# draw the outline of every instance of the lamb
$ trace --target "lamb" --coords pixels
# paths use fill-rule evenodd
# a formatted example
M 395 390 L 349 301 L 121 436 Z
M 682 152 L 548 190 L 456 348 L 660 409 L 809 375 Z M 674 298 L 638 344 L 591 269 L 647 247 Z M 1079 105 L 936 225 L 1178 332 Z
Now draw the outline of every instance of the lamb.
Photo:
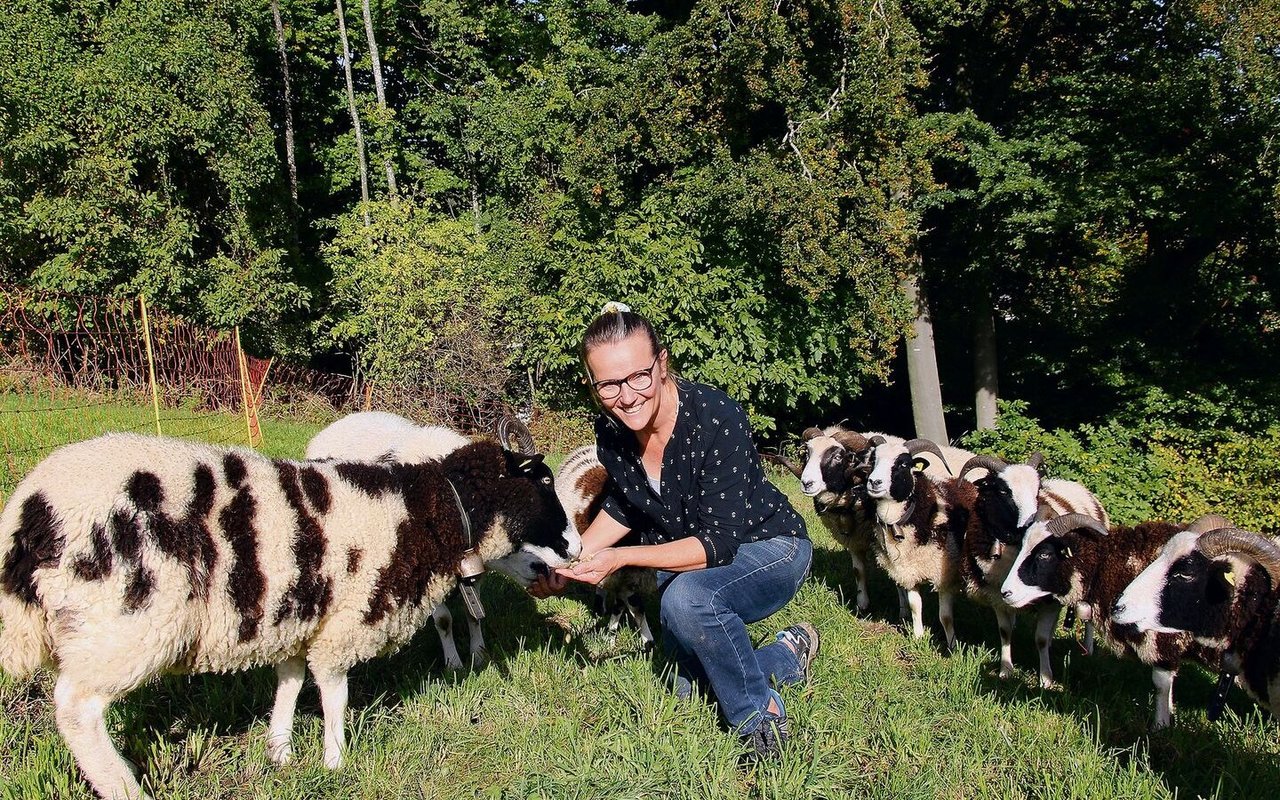
M 554 492 L 553 476 L 540 457 L 515 454 L 490 441 L 474 441 L 440 461 L 417 464 L 336 463 L 272 460 L 250 451 L 133 434 L 110 434 L 52 452 L 20 483 L 0 517 L 0 669 L 19 679 L 43 664 L 58 669 L 54 694 L 57 724 L 88 782 L 102 797 L 139 799 L 142 788 L 106 733 L 105 712 L 110 703 L 164 671 L 211 672 L 275 664 L 280 681 L 268 731 L 268 755 L 280 765 L 290 759 L 292 717 L 306 666 L 319 686 L 324 715 L 324 764 L 336 769 L 343 761 L 347 673 L 353 665 L 405 644 L 458 579 L 463 557 L 472 553 L 526 585 L 549 566 L 561 566 L 577 555 L 581 544 Z
M 566 457 L 557 471 L 555 481 L 556 491 L 570 521 L 581 534 L 600 511 L 608 478 L 605 468 L 598 459 L 596 445 L 586 445 L 575 450 Z M 644 612 L 644 597 L 656 594 L 656 577 L 653 569 L 627 567 L 615 571 L 597 586 L 597 613 L 608 617 L 608 629 L 613 632 L 618 630 L 624 611 L 635 624 L 645 651 L 652 651 L 655 639 Z
M 1218 700 L 1208 714 L 1210 719 L 1216 718 L 1232 678 L 1275 716 L 1280 715 L 1280 548 L 1273 539 L 1226 525 L 1202 533 L 1195 530 L 1179 533 L 1167 541 L 1157 557 L 1127 586 L 1115 603 L 1113 617 L 1117 624 L 1133 625 L 1140 631 L 1166 635 L 1188 635 L 1209 652 L 1205 666 L 1223 671 Z
M 470 443 L 470 439 L 444 426 L 420 426 L 403 417 L 385 412 L 370 411 L 350 414 L 331 424 L 314 436 L 307 445 L 305 456 L 308 460 L 325 459 L 392 463 L 419 463 L 429 460 L 436 460 Z M 453 619 L 447 604 L 442 602 L 432 610 L 432 620 L 440 640 L 446 670 L 459 671 L 464 667 L 453 634 Z M 488 660 L 481 623 L 468 611 L 465 615 L 468 624 L 470 662 L 474 668 L 481 668 Z
M 1001 589 L 1007 604 L 1018 609 L 1047 598 L 1081 609 L 1081 616 L 1095 621 L 1106 643 L 1120 655 L 1131 655 L 1153 667 L 1153 682 L 1156 689 L 1155 728 L 1169 726 L 1174 709 L 1172 691 L 1178 667 L 1184 658 L 1205 659 L 1209 652 L 1187 633 L 1157 630 L 1144 632 L 1111 616 L 1112 607 L 1126 586 L 1156 557 L 1168 541 L 1188 528 L 1164 521 L 1145 522 L 1131 527 L 1108 528 L 1091 516 L 1074 513 L 1036 522 L 1026 532 L 1023 544 Z M 1200 519 L 1189 528 L 1199 530 L 1207 523 Z

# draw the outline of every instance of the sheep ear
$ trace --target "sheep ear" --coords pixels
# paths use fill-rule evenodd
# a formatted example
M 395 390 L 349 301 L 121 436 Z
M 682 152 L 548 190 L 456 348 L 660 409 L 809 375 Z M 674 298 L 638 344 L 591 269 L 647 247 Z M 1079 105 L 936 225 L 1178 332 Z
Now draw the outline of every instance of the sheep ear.
M 1235 587 L 1236 581 L 1234 571 L 1229 569 L 1223 574 L 1223 578 L 1230 586 Z
M 542 464 L 544 456 L 538 452 L 524 456 L 519 462 L 518 467 L 522 472 L 527 473 L 532 472 L 537 466 Z
M 912 464 L 913 469 L 922 471 L 928 468 L 932 464 L 929 460 L 923 457 L 918 456 L 913 459 Z
M 1064 550 L 1064 555 L 1068 558 L 1073 557 L 1073 553 L 1069 545 Z

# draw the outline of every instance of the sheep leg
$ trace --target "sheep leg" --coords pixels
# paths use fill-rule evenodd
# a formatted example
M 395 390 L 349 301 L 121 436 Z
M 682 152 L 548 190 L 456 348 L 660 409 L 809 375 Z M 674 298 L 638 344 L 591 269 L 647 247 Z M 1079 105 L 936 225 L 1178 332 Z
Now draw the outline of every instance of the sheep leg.
M 469 650 L 473 670 L 482 668 L 488 663 L 487 650 L 480 622 L 471 613 L 469 608 L 464 609 L 469 631 Z
M 1046 689 L 1052 687 L 1054 682 L 1050 657 L 1050 649 L 1054 631 L 1057 625 L 1060 607 L 1050 604 L 1038 612 L 1035 639 L 1039 655 L 1039 679 L 1040 687 Z
M 338 769 L 342 764 L 345 747 L 345 715 L 348 698 L 347 672 L 333 673 L 317 669 L 313 663 L 312 672 L 320 691 L 324 725 L 324 763 L 328 769 Z
M 948 650 L 954 649 L 956 645 L 956 637 L 954 627 L 954 613 L 955 591 L 939 591 L 939 618 L 942 625 Z
M 432 619 L 440 640 L 445 663 L 446 671 L 460 671 L 463 666 L 452 631 L 453 627 L 452 614 L 443 602 L 434 607 L 432 611 Z
M 923 638 L 925 634 L 923 622 L 922 597 L 918 589 L 912 588 L 906 591 L 906 596 L 910 610 L 910 614 L 913 636 L 916 638 Z
M 655 639 L 647 620 L 642 599 L 639 595 L 630 595 L 625 602 L 627 612 L 636 626 L 644 650 L 649 653 L 654 647 Z
M 281 662 L 276 667 L 278 681 L 276 697 L 270 721 L 267 742 L 267 753 L 270 760 L 277 765 L 285 765 L 293 755 L 291 736 L 297 699 L 300 692 L 305 674 L 305 659 L 301 654 Z
M 1000 654 L 1000 668 L 999 677 L 1006 680 L 1012 678 L 1015 672 L 1012 662 L 1011 641 L 1015 620 L 1014 614 L 1008 607 L 997 604 L 994 608 L 1001 641 Z
M 905 622 L 911 617 L 911 611 L 908 591 L 898 586 L 897 590 L 898 594 L 898 608 L 899 620 Z
M 865 613 L 869 608 L 870 603 L 867 585 L 865 554 L 850 550 L 853 574 L 857 588 L 857 613 Z
M 1085 625 L 1085 653 L 1091 656 L 1094 654 L 1095 642 L 1095 629 L 1093 621 L 1090 618 Z
M 1168 670 L 1157 667 L 1153 667 L 1152 678 L 1155 689 L 1155 716 L 1153 728 L 1158 730 L 1169 726 L 1174 712 L 1173 691 L 1173 686 L 1176 675 L 1176 670 Z
M 142 800 L 146 797 L 131 768 L 112 744 L 105 725 L 105 712 L 112 699 L 109 695 L 97 692 L 82 686 L 73 678 L 63 674 L 58 677 L 54 693 L 57 726 L 87 781 L 100 796 L 109 800 Z

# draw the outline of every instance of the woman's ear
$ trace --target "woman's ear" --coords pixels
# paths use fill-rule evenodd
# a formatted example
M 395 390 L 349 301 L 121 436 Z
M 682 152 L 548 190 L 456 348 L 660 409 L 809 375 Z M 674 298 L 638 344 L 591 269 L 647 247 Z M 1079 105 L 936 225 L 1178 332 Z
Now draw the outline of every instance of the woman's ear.
M 668 376 L 668 367 L 669 351 L 665 348 L 659 352 L 658 362 L 660 367 L 659 374 L 660 379 L 665 382 Z

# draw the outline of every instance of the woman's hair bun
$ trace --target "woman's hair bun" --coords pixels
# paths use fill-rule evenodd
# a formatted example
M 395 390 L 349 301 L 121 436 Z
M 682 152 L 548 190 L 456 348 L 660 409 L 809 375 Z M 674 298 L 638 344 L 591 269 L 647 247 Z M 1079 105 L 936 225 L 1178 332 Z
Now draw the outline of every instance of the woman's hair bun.
M 601 315 L 613 313 L 627 313 L 632 311 L 631 307 L 623 303 L 615 301 L 607 301 L 604 305 L 601 311 Z

